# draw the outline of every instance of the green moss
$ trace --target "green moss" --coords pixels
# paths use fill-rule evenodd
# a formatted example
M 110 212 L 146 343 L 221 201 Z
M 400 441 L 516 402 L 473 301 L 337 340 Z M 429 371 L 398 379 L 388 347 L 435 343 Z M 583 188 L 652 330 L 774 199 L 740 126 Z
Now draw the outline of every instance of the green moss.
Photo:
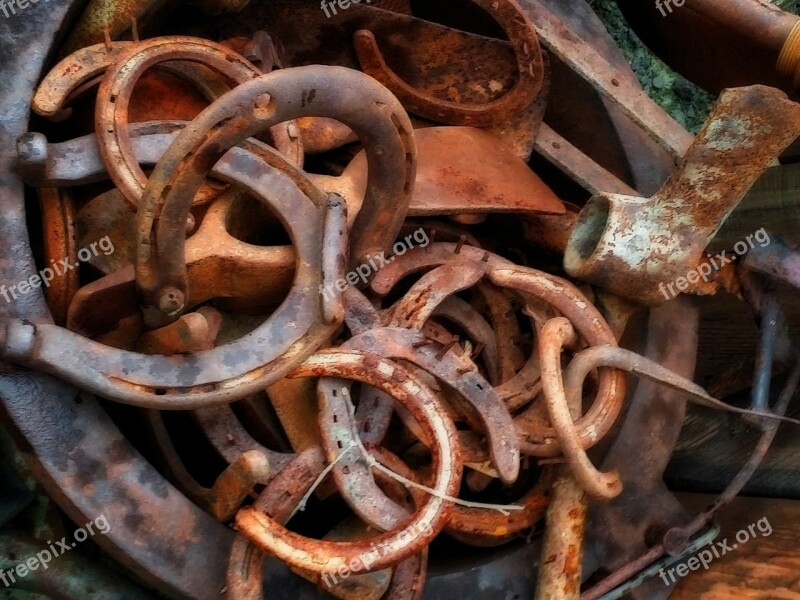
M 614 0 L 594 0 L 592 6 L 627 59 L 646 93 L 688 130 L 694 133 L 698 132 L 710 111 L 714 99 L 712 95 L 692 83 L 670 68 L 651 52 L 629 27 Z

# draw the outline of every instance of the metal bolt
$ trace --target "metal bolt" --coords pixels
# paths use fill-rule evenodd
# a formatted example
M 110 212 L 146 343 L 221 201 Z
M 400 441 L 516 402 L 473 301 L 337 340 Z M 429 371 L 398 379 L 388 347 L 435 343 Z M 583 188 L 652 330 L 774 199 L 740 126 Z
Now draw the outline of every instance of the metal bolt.
M 183 310 L 185 299 L 184 293 L 176 288 L 172 287 L 169 287 L 164 290 L 160 296 L 158 305 L 160 311 L 168 316 L 173 316 Z

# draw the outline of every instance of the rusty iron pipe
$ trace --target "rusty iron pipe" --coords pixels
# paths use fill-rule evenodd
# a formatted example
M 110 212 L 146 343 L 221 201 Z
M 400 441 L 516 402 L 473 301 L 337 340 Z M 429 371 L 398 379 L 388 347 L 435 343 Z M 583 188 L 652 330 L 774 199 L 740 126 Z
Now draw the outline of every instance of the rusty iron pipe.
M 614 293 L 649 304 L 659 304 L 675 296 L 674 283 L 680 281 L 679 292 L 688 289 L 685 278 L 692 272 L 699 281 L 699 275 L 694 271 L 709 241 L 757 178 L 800 133 L 800 105 L 790 101 L 783 92 L 762 85 L 723 91 L 705 126 L 671 178 L 653 197 L 648 199 L 607 193 L 595 195 L 582 210 L 572 232 L 564 258 L 564 267 L 571 276 L 589 281 Z

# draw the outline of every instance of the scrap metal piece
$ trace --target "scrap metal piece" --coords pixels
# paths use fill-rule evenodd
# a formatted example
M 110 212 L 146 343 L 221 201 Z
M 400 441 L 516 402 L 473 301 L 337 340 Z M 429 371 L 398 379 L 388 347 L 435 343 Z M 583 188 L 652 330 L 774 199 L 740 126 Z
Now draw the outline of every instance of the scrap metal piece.
M 229 464 L 233 464 L 242 456 L 249 453 L 256 453 L 264 456 L 268 461 L 270 467 L 268 471 L 263 471 L 264 479 L 257 480 L 259 484 L 268 484 L 272 478 L 293 460 L 294 456 L 274 451 L 264 446 L 252 437 L 242 423 L 236 416 L 228 404 L 199 409 L 192 412 L 192 416 L 201 428 L 205 436 L 220 456 Z
M 490 323 L 468 303 L 457 296 L 451 296 L 435 309 L 433 316 L 442 320 L 451 322 L 463 330 L 469 339 L 474 341 L 475 350 L 470 355 L 474 361 L 480 354 L 487 372 L 487 377 L 494 386 L 500 382 L 496 337 Z
M 418 164 L 414 189 L 409 206 L 409 216 L 479 216 L 488 213 L 538 213 L 561 215 L 565 210 L 562 201 L 513 151 L 503 139 L 491 132 L 469 127 L 426 127 L 414 131 L 418 152 Z M 335 191 L 347 198 L 363 196 L 366 182 L 367 158 L 364 152 L 359 152 L 340 177 L 317 176 L 313 178 L 317 185 L 329 191 Z
M 565 465 L 559 467 L 553 485 L 552 498 L 547 512 L 543 546 L 537 580 L 536 600 L 577 600 L 580 596 L 584 538 L 588 506 L 587 495 L 576 479 Z M 572 421 L 576 421 L 581 416 L 582 406 L 574 397 L 568 408 Z M 563 330 L 556 337 L 569 337 L 575 333 Z
M 664 288 L 678 282 L 680 292 L 689 288 L 686 279 L 698 263 L 708 242 L 760 174 L 800 134 L 800 105 L 790 101 L 783 92 L 762 85 L 723 91 L 705 126 L 669 181 L 650 199 L 603 193 L 595 195 L 583 209 L 573 230 L 564 258 L 564 267 L 572 277 L 588 280 L 617 294 L 649 304 L 662 303 L 672 297 Z M 695 271 L 693 284 L 700 279 Z
M 422 276 L 400 300 L 390 308 L 384 324 L 389 327 L 402 327 L 412 329 L 420 329 L 434 313 L 440 304 L 453 294 L 473 286 L 484 277 L 487 266 L 480 262 L 460 261 L 456 255 L 455 260 L 437 268 Z
M 591 346 L 617 348 L 616 337 L 599 312 L 578 289 L 565 280 L 528 268 L 499 265 L 489 269 L 488 278 L 493 283 L 525 296 L 530 296 L 544 301 L 551 305 L 569 320 L 576 330 Z M 585 415 L 574 424 L 581 446 L 585 449 L 594 445 L 609 432 L 620 413 L 625 393 L 624 377 L 619 370 L 600 370 L 598 388 L 595 401 Z M 542 457 L 552 457 L 561 453 L 561 446 L 552 427 L 536 428 L 524 432 L 522 448 L 524 453 Z M 566 388 L 570 389 L 569 383 L 565 383 Z
M 518 266 L 495 254 L 461 244 L 433 243 L 424 248 L 415 248 L 396 258 L 377 273 L 371 282 L 372 290 L 381 295 L 387 295 L 400 279 L 412 273 L 449 263 L 454 259 L 472 261 L 486 266 L 487 281 L 520 296 L 525 301 L 544 301 L 569 319 L 583 338 L 592 345 L 617 347 L 617 338 L 600 313 L 578 289 L 567 281 L 536 270 Z M 621 411 L 625 390 L 624 379 L 621 372 L 613 369 L 600 371 L 600 383 L 595 402 L 587 413 L 575 424 L 583 449 L 594 445 L 609 432 Z M 524 453 L 542 457 L 552 457 L 560 455 L 560 444 L 552 428 L 545 426 L 522 432 L 521 442 Z
M 535 148 L 537 152 L 592 194 L 603 192 L 636 196 L 636 190 L 598 164 L 546 124 L 543 122 L 535 143 Z
M 125 577 L 116 572 L 114 568 L 78 551 L 64 552 L 57 561 L 44 561 L 44 552 L 49 552 L 42 540 L 31 538 L 29 535 L 5 531 L 0 536 L 0 544 L 5 551 L 0 559 L 0 572 L 3 572 L 5 588 L 14 594 L 13 590 L 28 592 L 36 596 L 56 597 L 62 600 L 85 600 L 89 598 L 96 600 L 155 600 L 156 596 Z M 14 578 L 14 572 L 18 565 L 24 564 L 23 559 L 37 557 L 36 568 L 27 570 L 24 577 Z
M 683 526 L 672 527 L 666 531 L 658 543 L 642 550 L 637 558 L 631 559 L 619 566 L 616 571 L 587 590 L 581 596 L 581 600 L 597 600 L 619 586 L 666 554 L 678 555 L 684 552 L 690 546 L 692 536 L 703 529 L 717 513 L 730 503 L 743 489 L 760 465 L 772 444 L 778 429 L 779 419 L 785 419 L 784 415 L 800 384 L 800 362 L 793 369 L 775 404 L 772 425 L 763 431 L 756 446 L 748 459 L 726 488 L 707 509 Z M 648 600 L 654 598 L 665 599 L 672 589 L 654 581 L 651 587 L 643 586 L 641 598 Z
M 51 280 L 45 283 L 44 294 L 56 324 L 64 324 L 67 317 L 67 309 L 79 286 L 79 262 L 77 258 L 78 252 L 75 233 L 75 209 L 72 196 L 69 190 L 54 188 L 42 188 L 38 190 L 39 204 L 42 212 L 44 264 L 51 274 Z M 72 267 L 55 278 L 52 270 L 61 266 L 65 258 Z
M 206 499 L 208 509 L 214 518 L 219 521 L 224 522 L 232 518 L 256 485 L 268 480 L 270 469 L 268 459 L 259 451 L 249 451 L 242 455 L 225 469 L 208 492 Z
M 524 362 L 524 357 L 521 350 L 522 338 L 519 323 L 516 318 L 510 318 L 514 310 L 511 300 L 504 291 L 484 280 L 475 287 L 482 299 L 487 315 L 495 332 L 498 360 L 498 378 L 501 385 L 511 380 Z M 499 390 L 498 394 L 503 395 Z
M 692 142 L 692 136 L 687 132 L 649 97 L 635 82 L 619 77 L 615 68 L 596 52 L 586 52 L 583 40 L 549 8 L 538 0 L 520 0 L 534 27 L 543 46 L 571 68 L 640 127 L 677 162 L 687 151 Z
M 748 252 L 742 263 L 745 268 L 767 275 L 796 288 L 800 288 L 800 254 L 779 239 L 772 239 L 768 245 L 755 247 Z
M 278 466 L 285 465 L 287 461 L 284 456 L 262 447 L 258 444 L 251 444 L 249 449 L 244 443 L 243 453 L 232 456 L 228 454 L 229 464 L 217 478 L 210 489 L 198 482 L 185 466 L 172 440 L 160 412 L 155 410 L 147 410 L 145 416 L 151 437 L 166 470 L 170 476 L 186 495 L 218 521 L 223 522 L 230 520 L 256 485 L 267 483 L 270 479 L 271 472 L 270 457 L 275 456 L 282 459 Z
M 390 69 L 381 55 L 374 34 L 367 30 L 358 30 L 354 36 L 355 49 L 363 70 L 389 88 L 411 112 L 427 119 L 452 125 L 490 126 L 504 121 L 532 104 L 541 89 L 544 78 L 544 65 L 538 38 L 531 22 L 515 0 L 472 0 L 500 24 L 514 48 L 518 70 L 518 79 L 514 87 L 500 98 L 489 103 L 473 105 L 447 101 L 431 96 L 426 96 L 407 84 Z
M 61 120 L 71 114 L 71 108 L 65 106 L 71 100 L 89 88 L 100 83 L 102 76 L 115 62 L 118 58 L 137 46 L 138 42 L 116 41 L 110 43 L 91 45 L 76 51 L 63 59 L 46 74 L 37 88 L 31 103 L 32 108 L 37 114 L 52 120 Z M 159 69 L 190 82 L 208 99 L 213 99 L 223 94 L 229 89 L 223 78 L 210 69 L 184 61 L 168 61 L 157 64 Z
M 197 230 L 186 242 L 187 278 L 189 289 L 185 304 L 190 309 L 211 299 L 234 299 L 239 306 L 278 306 L 290 290 L 295 270 L 295 253 L 292 246 L 255 246 L 239 239 L 262 222 L 247 211 L 254 206 L 245 192 L 235 187 L 227 190 L 209 206 Z M 67 328 L 88 337 L 95 338 L 117 330 L 129 321 L 142 322 L 140 310 L 136 300 L 135 273 L 132 264 L 133 241 L 125 235 L 133 231 L 135 214 L 129 206 L 116 195 L 104 196 L 100 200 L 118 200 L 114 205 L 122 210 L 109 234 L 115 245 L 115 252 L 101 262 L 95 256 L 95 264 L 112 273 L 78 289 L 69 307 Z M 329 248 L 333 261 L 341 253 L 341 249 Z M 329 264 L 322 276 L 331 269 Z
M 284 525 L 288 521 L 325 467 L 324 455 L 321 447 L 311 447 L 305 451 L 297 454 L 293 460 L 281 470 L 259 496 L 255 504 L 257 508 Z M 241 535 L 237 535 L 233 543 L 228 561 L 226 577 L 227 589 L 225 597 L 228 600 L 263 600 L 264 564 L 267 557 L 265 553 L 248 539 Z
M 355 446 L 358 433 L 355 429 L 354 419 L 350 418 L 349 407 L 349 382 L 343 379 L 323 378 L 317 383 L 317 394 L 319 401 L 319 426 L 328 462 L 333 465 L 332 474 L 341 495 L 353 511 L 365 522 L 383 532 L 393 529 L 407 520 L 410 514 L 405 507 L 391 498 L 378 487 L 365 457 L 357 451 L 350 451 L 341 456 L 344 448 Z
M 31 102 L 31 107 L 36 114 L 53 120 L 64 114 L 64 105 L 77 89 L 81 89 L 102 74 L 114 60 L 134 43 L 129 41 L 116 41 L 108 43 L 95 43 L 75 50 L 56 64 L 44 77 L 36 89 Z
M 161 329 L 145 333 L 136 342 L 136 351 L 146 354 L 167 355 L 196 352 L 210 349 L 214 347 L 222 320 L 222 316 L 215 310 L 209 307 L 202 307 L 196 312 L 188 313 L 175 322 Z
M 519 475 L 520 461 L 518 444 L 513 433 L 514 429 L 510 415 L 500 399 L 495 395 L 491 386 L 480 374 L 475 365 L 468 356 L 459 356 L 455 353 L 448 353 L 440 359 L 438 358 L 443 347 L 437 343 L 414 348 L 427 339 L 422 333 L 394 327 L 388 327 L 365 332 L 348 340 L 340 347 L 372 353 L 392 359 L 406 361 L 419 366 L 454 388 L 479 415 L 482 427 L 488 439 L 493 464 L 502 480 L 507 483 L 513 483 Z

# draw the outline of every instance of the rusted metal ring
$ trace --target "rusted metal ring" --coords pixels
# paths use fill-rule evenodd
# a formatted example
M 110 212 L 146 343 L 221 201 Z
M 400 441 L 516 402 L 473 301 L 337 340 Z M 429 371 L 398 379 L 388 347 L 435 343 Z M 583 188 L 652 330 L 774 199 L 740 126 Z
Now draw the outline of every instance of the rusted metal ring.
M 489 441 L 490 454 L 501 479 L 507 483 L 515 482 L 519 474 L 520 462 L 519 450 L 511 417 L 501 400 L 495 395 L 489 382 L 485 380 L 469 357 L 459 356 L 452 352 L 441 355 L 443 347 L 436 343 L 414 348 L 428 340 L 422 333 L 402 328 L 380 328 L 363 333 L 345 342 L 342 347 L 376 354 L 397 360 L 403 360 L 417 365 L 453 387 L 477 412 Z
M 358 542 L 345 542 L 313 541 L 289 531 L 255 508 L 244 508 L 237 514 L 236 523 L 241 532 L 264 550 L 291 565 L 318 573 L 332 573 L 357 561 L 368 572 L 379 570 L 403 560 L 427 546 L 446 524 L 451 503 L 442 497 L 457 494 L 461 479 L 462 469 L 456 431 L 452 422 L 442 416 L 444 412 L 433 392 L 402 367 L 378 356 L 351 351 L 338 350 L 313 355 L 292 373 L 291 377 L 344 377 L 368 383 L 388 393 L 409 410 L 420 426 L 434 443 L 431 449 L 436 477 L 432 487 L 436 494 L 427 499 L 401 529 L 388 532 L 370 540 Z
M 289 464 L 283 467 L 261 493 L 255 503 L 256 507 L 281 523 L 286 523 L 302 499 L 324 469 L 324 455 L 320 447 L 312 447 L 295 456 Z M 239 535 L 234 540 L 229 558 L 226 577 L 227 587 L 226 600 L 264 600 L 263 584 L 264 564 L 266 557 L 263 551 L 243 536 Z
M 544 80 L 544 63 L 537 33 L 533 25 L 516 0 L 471 0 L 483 9 L 503 27 L 514 49 L 517 61 L 519 78 L 514 87 L 499 99 L 483 104 L 463 104 L 424 95 L 409 85 L 390 69 L 380 52 L 374 35 L 369 30 L 358 30 L 354 36 L 355 50 L 363 70 L 391 90 L 412 113 L 434 121 L 455 125 L 464 125 L 482 127 L 504 123 L 533 102 L 540 91 Z

